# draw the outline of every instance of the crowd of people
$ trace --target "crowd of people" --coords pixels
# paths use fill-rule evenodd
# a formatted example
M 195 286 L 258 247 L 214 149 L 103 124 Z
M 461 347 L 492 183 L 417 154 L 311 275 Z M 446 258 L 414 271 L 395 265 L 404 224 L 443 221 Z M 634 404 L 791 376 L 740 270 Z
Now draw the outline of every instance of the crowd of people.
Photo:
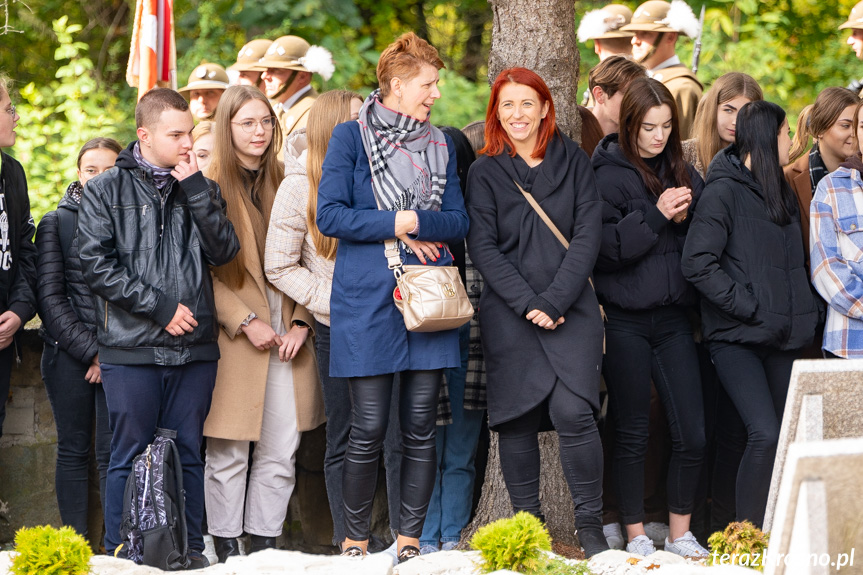
M 239 537 L 250 535 L 249 553 L 277 546 L 296 481 L 295 459 L 302 434 L 326 422 L 325 482 L 333 523 L 333 543 L 343 555 L 360 558 L 369 552 L 372 507 L 383 453 L 395 558 L 400 561 L 455 546 L 471 516 L 479 439 L 485 424 L 498 434 L 501 469 L 513 508 L 543 519 L 538 432 L 555 429 L 575 513 L 574 529 L 588 558 L 612 547 L 647 556 L 659 547 L 688 558 L 704 558 L 705 534 L 738 519 L 762 525 L 792 366 L 795 359 L 863 357 L 863 224 L 863 100 L 850 88 L 828 87 L 800 114 L 793 143 L 785 110 L 765 99 L 756 79 L 738 71 L 722 75 L 707 91 L 674 52 L 680 36 L 697 37 L 699 22 L 684 1 L 649 0 L 634 10 L 616 4 L 584 15 L 577 37 L 593 43 L 601 62 L 590 71 L 579 145 L 558 128 L 552 94 L 542 77 L 522 67 L 504 69 L 493 82 L 485 118 L 460 130 L 431 123 L 442 61 L 433 45 L 409 32 L 384 49 L 377 66 L 378 87 L 367 96 L 344 90 L 315 93 L 311 77 L 332 75 L 332 55 L 296 36 L 251 40 L 230 67 L 201 63 L 179 91 L 156 87 L 141 97 L 134 112 L 138 138 L 125 147 L 109 137 L 86 142 L 77 157 L 77 178 L 36 229 L 29 212 L 25 168 L 6 152 L 0 157 L 0 393 L 5 400 L 21 327 L 39 311 L 44 349 L 41 368 L 59 434 L 55 485 L 62 522 L 87 536 L 88 468 L 94 444 L 108 554 L 126 556 L 120 534 L 124 489 L 134 457 L 146 449 L 158 428 L 175 430 L 184 483 L 190 569 L 205 567 L 204 532 L 212 534 L 219 562 L 240 554 Z M 393 300 L 401 297 L 384 244 L 394 238 L 402 265 L 456 266 L 478 314 L 459 329 L 410 331 Z M 18 118 L 6 79 L 0 81 L 0 148 L 13 147 Z M 863 56 L 863 1 L 840 28 L 853 29 L 849 43 Z

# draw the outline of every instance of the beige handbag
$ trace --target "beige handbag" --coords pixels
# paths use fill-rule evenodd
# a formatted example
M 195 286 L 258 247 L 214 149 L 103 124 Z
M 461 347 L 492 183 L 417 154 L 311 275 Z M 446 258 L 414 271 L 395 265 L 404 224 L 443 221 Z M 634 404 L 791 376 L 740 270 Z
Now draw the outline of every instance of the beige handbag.
M 385 240 L 385 252 L 389 269 L 393 270 L 397 285 L 393 293 L 394 303 L 402 314 L 408 331 L 421 332 L 443 331 L 457 328 L 468 322 L 474 314 L 474 310 L 470 302 L 456 266 L 410 265 L 403 265 L 398 239 Z
M 513 181 L 518 189 L 559 241 L 563 245 L 565 249 L 569 249 L 570 243 L 560 231 L 532 195 L 524 190 L 514 179 Z M 599 308 L 603 323 L 607 322 L 607 318 L 603 306 L 599 303 Z M 595 293 L 595 288 L 591 277 L 588 277 L 589 284 Z M 605 353 L 605 337 L 603 340 L 603 353 Z

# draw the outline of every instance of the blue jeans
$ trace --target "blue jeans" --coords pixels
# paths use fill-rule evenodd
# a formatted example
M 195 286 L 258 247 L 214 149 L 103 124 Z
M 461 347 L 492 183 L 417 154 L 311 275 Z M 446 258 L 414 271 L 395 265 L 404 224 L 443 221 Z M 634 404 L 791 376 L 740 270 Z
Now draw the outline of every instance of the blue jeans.
M 469 347 L 470 325 L 466 324 L 459 329 L 461 356 L 461 367 L 444 370 L 452 411 L 452 424 L 437 427 L 436 443 L 437 457 L 437 470 L 434 487 L 420 541 L 421 547 L 429 545 L 438 547 L 439 543 L 458 542 L 462 530 L 470 520 L 475 476 L 474 460 L 476 455 L 478 440 L 483 421 L 484 411 L 463 409 Z
M 326 445 L 324 463 L 324 474 L 326 487 L 333 523 L 333 545 L 339 545 L 346 537 L 344 518 L 344 501 L 342 489 L 342 473 L 351 425 L 351 402 L 347 378 L 331 378 L 329 374 L 330 354 L 330 327 L 320 322 L 316 322 L 315 343 L 327 419 L 326 428 Z M 400 426 L 397 408 L 390 412 L 389 422 L 383 448 L 390 527 L 393 533 L 397 532 L 399 527 L 400 493 L 400 475 L 402 451 Z M 399 385 L 393 385 L 392 405 L 399 405 Z
M 71 527 L 86 538 L 88 533 L 89 463 L 95 422 L 95 456 L 99 474 L 101 505 L 104 510 L 107 474 L 110 457 L 111 433 L 108 423 L 108 411 L 103 384 L 92 384 L 83 379 L 90 365 L 81 363 L 56 346 L 45 344 L 41 362 L 41 371 L 56 424 L 58 441 L 55 480 L 58 504 L 62 523 Z
M 156 427 L 177 431 L 175 442 L 180 455 L 185 493 L 185 505 L 189 550 L 204 551 L 202 528 L 204 507 L 203 462 L 201 455 L 204 422 L 209 411 L 217 372 L 217 361 L 200 361 L 178 366 L 100 364 L 109 413 L 109 423 L 113 432 L 110 463 L 108 471 L 105 516 L 105 549 L 111 555 L 121 542 L 120 535 L 125 484 L 134 460 L 154 439 Z

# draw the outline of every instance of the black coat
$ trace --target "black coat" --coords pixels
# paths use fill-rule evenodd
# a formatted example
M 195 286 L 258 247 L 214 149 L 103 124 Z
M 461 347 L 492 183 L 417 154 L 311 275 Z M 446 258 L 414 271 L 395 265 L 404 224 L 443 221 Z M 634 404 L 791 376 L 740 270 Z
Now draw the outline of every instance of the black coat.
M 230 262 L 239 250 L 239 241 L 225 213 L 225 204 L 218 185 L 197 172 L 180 182 L 172 179 L 162 196 L 153 183 L 151 174 L 139 167 L 132 153 L 134 142 L 118 156 L 115 167 L 87 182 L 79 213 L 79 248 L 85 280 L 97 298 L 99 355 L 102 362 L 129 365 L 182 365 L 194 361 L 214 361 L 219 359 L 218 334 L 210 266 L 219 266 Z M 178 302 L 189 307 L 198 324 L 192 333 L 174 337 L 165 330 L 178 309 Z
M 572 245 L 566 250 L 519 191 L 512 179 L 518 179 L 513 159 L 506 152 L 494 157 L 482 156 L 473 164 L 468 177 L 468 210 L 471 220 L 468 248 L 472 261 L 486 282 L 480 301 L 479 314 L 488 384 L 487 391 L 490 426 L 495 426 L 524 414 L 538 405 L 548 396 L 559 378 L 571 390 L 596 408 L 598 403 L 603 328 L 596 297 L 588 282 L 598 252 L 601 221 L 601 207 L 588 157 L 574 142 L 564 136 L 552 138 L 530 191 Z M 553 331 L 540 328 L 524 317 L 533 308 L 543 309 L 555 319 L 563 314 L 566 321 Z
M 691 218 L 677 224 L 665 218 L 657 206 L 657 197 L 647 189 L 641 175 L 620 149 L 617 134 L 611 134 L 602 140 L 595 150 L 592 159 L 598 190 L 603 203 L 602 242 L 595 270 L 596 288 L 601 301 L 627 310 L 647 310 L 669 305 L 695 305 L 697 298 L 695 291 L 680 272 L 680 261 Z M 696 205 L 704 187 L 703 180 L 694 168 L 688 166 L 693 197 L 690 213 Z M 665 175 L 660 174 L 664 188 L 679 186 Z
M 73 236 L 66 255 L 62 253 L 59 210 L 67 210 L 75 214 L 74 219 L 70 218 L 70 223 L 76 223 L 79 205 L 68 193 L 60 200 L 57 211 L 48 212 L 42 219 L 36 233 L 36 244 L 38 251 L 37 271 L 38 275 L 38 311 L 43 324 L 39 334 L 50 344 L 58 346 L 81 363 L 89 364 L 98 352 L 96 336 L 96 315 L 95 300 L 84 280 L 78 250 L 76 232 Z
M 2 152 L 2 169 L 0 173 L 2 180 L 2 188 L 5 198 L 8 223 L 8 236 L 11 248 L 12 264 L 8 274 L 0 274 L 0 313 L 10 309 L 20 317 L 23 326 L 36 314 L 36 266 L 37 252 L 33 240 L 35 228 L 30 212 L 30 204 L 26 179 L 22 165 L 7 154 Z
M 797 209 L 788 225 L 779 225 L 769 220 L 761 187 L 740 160 L 734 146 L 729 146 L 715 157 L 708 170 L 706 188 L 697 208 L 685 246 L 682 263 L 683 272 L 703 296 L 701 305 L 704 338 L 709 341 L 759 345 L 785 350 L 798 349 L 812 342 L 819 316 L 819 305 L 812 291 L 804 261 L 802 234 Z

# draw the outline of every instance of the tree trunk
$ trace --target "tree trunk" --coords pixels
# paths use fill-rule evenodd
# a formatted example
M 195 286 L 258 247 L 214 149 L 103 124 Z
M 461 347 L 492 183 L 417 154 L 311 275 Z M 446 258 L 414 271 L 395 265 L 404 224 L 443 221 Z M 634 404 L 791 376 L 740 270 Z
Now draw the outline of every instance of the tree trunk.
M 571 0 L 490 0 L 494 16 L 491 51 L 489 59 L 489 82 L 493 81 L 504 68 L 519 66 L 531 69 L 541 76 L 552 92 L 558 125 L 562 131 L 575 140 L 580 142 L 581 123 L 577 108 L 578 96 L 579 55 L 574 34 L 574 6 Z M 553 540 L 559 544 L 576 545 L 573 502 L 560 463 L 558 438 L 555 432 L 540 433 L 541 472 L 540 485 L 540 498 L 549 531 Z M 501 471 L 497 434 L 492 431 L 487 470 L 480 500 L 475 518 L 462 533 L 462 547 L 466 545 L 477 529 L 495 520 L 511 516 L 513 511 Z
M 579 98 L 578 92 L 579 58 L 574 27 L 575 18 L 574 5 L 571 0 L 489 0 L 493 11 L 493 25 L 491 49 L 489 60 L 489 78 L 490 84 L 503 69 L 516 66 L 529 68 L 541 76 L 551 91 L 555 107 L 558 127 L 566 134 L 580 143 L 581 122 L 577 109 Z

